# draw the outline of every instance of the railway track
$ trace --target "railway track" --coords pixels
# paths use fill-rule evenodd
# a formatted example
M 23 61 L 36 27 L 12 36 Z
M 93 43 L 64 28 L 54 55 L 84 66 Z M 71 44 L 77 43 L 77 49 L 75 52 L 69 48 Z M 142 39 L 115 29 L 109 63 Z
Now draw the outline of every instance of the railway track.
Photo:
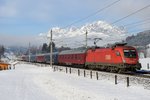
M 64 67 L 65 68 L 67 67 L 67 68 L 72 68 L 73 69 L 87 70 L 87 71 L 99 72 L 99 73 L 116 74 L 116 75 L 127 75 L 127 76 L 135 76 L 135 77 L 141 77 L 141 78 L 150 78 L 150 71 L 145 71 L 145 70 L 139 70 L 135 72 L 126 72 L 126 73 L 112 73 L 112 72 L 100 71 L 100 70 L 91 70 L 91 69 L 78 68 L 80 67 L 62 66 L 62 65 L 61 66 L 60 65 L 53 65 L 53 68 L 56 68 L 59 67 L 60 68 L 60 67 Z M 39 66 L 46 66 L 46 67 L 51 66 L 49 64 L 44 64 L 44 63 L 32 63 L 32 64 L 39 65 Z M 29 63 L 29 62 L 25 62 L 25 63 Z M 30 63 L 31 63 L 31 62 Z
M 124 74 L 133 76 L 137 77 L 150 78 L 150 71 L 143 70 L 139 70 L 135 72 L 124 73 Z

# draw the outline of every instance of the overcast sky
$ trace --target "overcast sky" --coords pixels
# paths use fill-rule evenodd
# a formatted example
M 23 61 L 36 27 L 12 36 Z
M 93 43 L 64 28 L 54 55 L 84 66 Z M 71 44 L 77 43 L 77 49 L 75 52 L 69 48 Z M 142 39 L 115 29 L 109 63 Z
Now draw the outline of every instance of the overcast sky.
M 28 45 L 29 41 L 33 44 L 37 44 L 41 42 L 39 38 L 39 34 L 42 33 L 48 32 L 51 28 L 56 27 L 64 27 L 91 14 L 108 5 L 118 0 L 0 0 L 0 44 L 9 45 L 17 45 L 15 44 L 26 46 Z M 112 23 L 119 19 L 128 15 L 148 5 L 150 5 L 150 0 L 120 0 L 119 2 L 97 14 L 85 20 L 80 22 L 73 25 L 74 26 L 78 27 L 95 21 L 102 20 L 109 23 Z M 132 23 L 144 20 L 150 19 L 150 7 L 148 8 L 143 10 L 138 13 L 131 16 L 117 23 L 114 24 L 118 26 L 123 26 Z M 138 25 L 127 26 L 126 28 L 129 33 L 134 33 L 148 29 L 150 25 L 150 20 L 149 20 L 144 23 L 140 23 L 142 24 L 137 26 Z M 46 42 L 46 37 L 45 40 Z

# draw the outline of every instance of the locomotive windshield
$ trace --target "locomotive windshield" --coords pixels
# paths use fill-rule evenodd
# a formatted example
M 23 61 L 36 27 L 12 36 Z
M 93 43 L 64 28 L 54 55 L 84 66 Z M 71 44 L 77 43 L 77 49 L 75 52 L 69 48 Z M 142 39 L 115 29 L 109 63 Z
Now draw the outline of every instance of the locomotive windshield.
M 136 58 L 137 54 L 136 56 L 136 51 L 134 50 L 124 50 L 124 56 L 127 58 Z

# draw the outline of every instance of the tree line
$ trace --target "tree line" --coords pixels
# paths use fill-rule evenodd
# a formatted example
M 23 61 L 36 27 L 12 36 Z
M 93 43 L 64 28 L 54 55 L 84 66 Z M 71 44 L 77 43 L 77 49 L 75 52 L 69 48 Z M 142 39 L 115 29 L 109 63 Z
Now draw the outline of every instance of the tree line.
M 60 46 L 62 47 L 56 47 L 55 43 L 53 41 L 52 44 L 53 52 L 59 52 L 65 50 L 71 50 L 71 48 L 69 47 Z M 50 53 L 51 52 L 50 45 L 51 47 L 51 43 L 49 43 L 49 46 L 47 43 L 43 43 L 42 50 L 41 49 L 42 53 Z
M 4 55 L 5 49 L 3 45 L 0 45 L 0 62 L 1 60 L 2 55 Z
M 26 50 L 27 51 L 23 54 L 28 55 L 29 54 L 29 50 L 30 50 L 30 54 L 36 55 L 35 54 L 49 53 L 51 52 L 50 45 L 51 47 L 51 43 L 47 44 L 48 43 L 43 43 L 42 45 L 38 47 L 34 46 L 32 46 Z M 56 47 L 55 43 L 53 41 L 52 44 L 53 52 L 59 52 L 65 50 L 71 50 L 71 48 L 69 47 L 60 46 L 62 47 Z

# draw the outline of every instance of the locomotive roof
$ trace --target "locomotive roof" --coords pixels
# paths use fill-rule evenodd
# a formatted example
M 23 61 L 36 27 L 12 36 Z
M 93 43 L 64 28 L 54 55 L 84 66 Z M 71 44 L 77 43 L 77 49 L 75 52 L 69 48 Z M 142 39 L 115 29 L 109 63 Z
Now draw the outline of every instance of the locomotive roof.
M 59 53 L 60 55 L 65 54 L 81 54 L 86 52 L 87 50 L 86 49 L 82 50 L 77 50 L 79 49 L 75 50 L 68 50 L 62 51 Z

